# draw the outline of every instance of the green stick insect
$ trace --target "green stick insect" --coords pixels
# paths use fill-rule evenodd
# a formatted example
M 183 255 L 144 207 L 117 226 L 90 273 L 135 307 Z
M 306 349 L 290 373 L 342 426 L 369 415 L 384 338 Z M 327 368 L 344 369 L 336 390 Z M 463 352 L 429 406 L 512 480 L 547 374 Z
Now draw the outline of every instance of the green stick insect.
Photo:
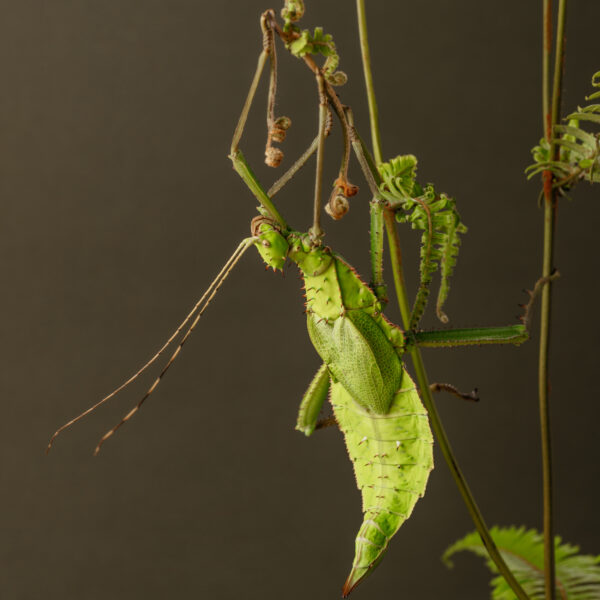
M 432 274 L 439 269 L 442 276 L 436 311 L 443 322 L 448 321 L 442 310 L 459 245 L 459 234 L 466 232 L 452 199 L 416 182 L 417 161 L 412 155 L 398 157 L 376 168 L 354 127 L 351 110 L 342 105 L 333 87 L 344 83 L 346 75 L 336 70 L 339 59 L 331 38 L 318 27 L 313 34 L 294 25 L 302 15 L 304 5 L 298 0 L 288 0 L 283 12 L 284 26 L 280 28 L 271 9 L 262 14 L 263 50 L 233 138 L 230 156 L 233 166 L 260 203 L 258 216 L 251 221 L 251 237 L 243 240 L 190 313 L 150 361 L 113 392 L 63 426 L 50 439 L 48 451 L 57 435 L 113 397 L 156 361 L 183 332 L 176 349 L 146 394 L 122 420 L 102 437 L 95 451 L 136 413 L 156 387 L 181 350 L 213 297 L 246 250 L 253 245 L 269 268 L 282 269 L 288 258 L 298 266 L 304 283 L 308 334 L 323 362 L 302 398 L 296 428 L 309 437 L 318 428 L 335 423 L 342 431 L 363 500 L 363 521 L 356 538 L 354 562 L 343 588 L 344 598 L 378 565 L 390 541 L 424 493 L 433 462 L 433 438 L 427 414 L 414 383 L 403 364 L 401 357 L 415 345 L 433 347 L 494 343 L 520 344 L 527 339 L 527 312 L 523 324 L 497 328 L 419 331 L 417 326 L 427 302 Z M 281 162 L 283 152 L 272 144 L 282 142 L 291 123 L 287 117 L 274 118 L 277 76 L 275 42 L 276 33 L 294 55 L 303 60 L 316 77 L 319 106 L 319 124 L 317 138 L 295 164 L 266 192 L 247 163 L 238 146 L 263 69 L 270 60 L 270 80 L 267 119 L 266 163 L 275 167 Z M 325 140 L 332 126 L 332 111 L 341 123 L 344 143 L 341 168 L 325 211 L 338 220 L 348 211 L 348 200 L 358 189 L 348 181 L 347 172 L 351 148 L 355 153 L 373 195 L 371 214 L 372 283 L 367 284 L 343 258 L 322 243 L 321 196 Z M 387 298 L 382 276 L 383 219 L 393 217 L 422 231 L 421 280 L 410 319 L 410 328 L 404 331 L 387 320 L 383 313 Z M 271 200 L 274 196 L 317 151 L 313 225 L 306 233 L 290 228 Z M 445 390 L 466 399 L 475 400 L 474 394 L 462 394 L 449 384 L 431 384 L 434 391 Z M 334 419 L 318 420 L 327 396 L 333 408 Z M 317 53 L 327 57 L 321 67 L 312 58 Z

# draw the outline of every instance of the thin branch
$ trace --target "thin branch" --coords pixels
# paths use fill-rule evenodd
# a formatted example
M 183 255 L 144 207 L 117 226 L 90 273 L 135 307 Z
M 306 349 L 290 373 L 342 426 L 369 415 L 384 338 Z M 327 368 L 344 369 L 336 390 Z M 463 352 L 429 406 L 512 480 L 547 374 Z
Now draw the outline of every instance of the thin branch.
M 554 270 L 554 237 L 558 196 L 553 184 L 551 171 L 543 171 L 544 204 L 544 251 L 542 277 L 546 282 L 542 291 L 538 381 L 541 443 L 542 447 L 543 495 L 544 555 L 545 593 L 547 600 L 555 600 L 555 576 L 552 457 L 550 412 L 549 403 L 549 372 L 550 326 L 552 299 L 552 289 L 551 276 Z M 549 104 L 550 58 L 552 47 L 552 6 L 550 0 L 543 0 L 544 37 L 543 48 L 543 114 L 545 129 L 545 136 L 550 145 L 550 160 L 556 160 L 560 148 L 553 142 L 553 130 L 559 119 L 561 98 L 565 44 L 566 0 L 559 0 L 554 72 L 552 91 L 552 105 Z

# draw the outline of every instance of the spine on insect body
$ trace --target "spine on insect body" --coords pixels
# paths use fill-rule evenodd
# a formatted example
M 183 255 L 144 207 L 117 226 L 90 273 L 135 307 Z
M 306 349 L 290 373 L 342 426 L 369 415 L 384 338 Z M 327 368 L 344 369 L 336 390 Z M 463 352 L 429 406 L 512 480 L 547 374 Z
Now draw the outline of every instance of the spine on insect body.
M 426 411 L 421 402 L 413 382 L 404 370 L 401 384 L 386 414 L 377 414 L 365 408 L 355 401 L 340 383 L 333 383 L 331 391 L 331 402 L 337 422 L 344 436 L 348 452 L 354 468 L 357 484 L 362 496 L 364 518 L 355 541 L 355 556 L 351 571 L 343 587 L 343 596 L 347 596 L 372 570 L 379 562 L 386 551 L 388 542 L 412 512 L 419 498 L 424 494 L 429 474 L 433 466 L 432 436 Z

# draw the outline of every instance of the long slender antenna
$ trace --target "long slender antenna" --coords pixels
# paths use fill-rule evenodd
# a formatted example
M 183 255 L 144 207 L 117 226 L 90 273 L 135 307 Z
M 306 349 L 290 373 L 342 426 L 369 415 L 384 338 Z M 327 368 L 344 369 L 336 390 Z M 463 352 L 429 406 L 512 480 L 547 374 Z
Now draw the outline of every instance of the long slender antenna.
M 118 424 L 106 433 L 100 440 L 94 452 L 94 457 L 98 454 L 103 443 L 109 438 L 139 410 L 147 398 L 151 395 L 179 354 L 183 346 L 192 333 L 200 318 L 223 283 L 231 271 L 256 238 L 246 238 L 240 245 L 234 254 L 235 258 L 229 261 L 230 263 L 222 276 L 216 278 L 212 285 L 214 284 L 214 288 L 199 311 L 196 317 L 188 329 L 177 347 L 154 382 L 136 406 L 127 413 Z
M 122 384 L 98 402 L 59 428 L 51 438 L 46 449 L 46 455 L 50 450 L 57 436 L 62 432 L 101 406 L 134 381 L 160 357 L 176 338 L 198 310 L 200 311 L 194 322 L 179 345 L 176 354 L 180 351 L 181 347 L 193 328 L 221 285 L 240 258 L 255 239 L 251 237 L 243 240 L 204 293 L 189 313 L 169 338 L 150 360 L 143 365 L 139 370 Z M 169 364 L 175 359 L 172 357 Z M 159 378 L 164 374 L 165 368 Z

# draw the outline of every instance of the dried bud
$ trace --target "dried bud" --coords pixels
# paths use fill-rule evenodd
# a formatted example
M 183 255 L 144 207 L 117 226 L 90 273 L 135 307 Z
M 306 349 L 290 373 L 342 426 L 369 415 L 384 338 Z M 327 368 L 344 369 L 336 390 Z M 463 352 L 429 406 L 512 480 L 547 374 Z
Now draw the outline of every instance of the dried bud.
M 331 197 L 328 203 L 325 208 L 326 212 L 335 220 L 339 220 L 348 212 L 349 208 L 349 203 L 345 196 L 338 194 Z
M 272 140 L 276 142 L 280 143 L 284 141 L 286 136 L 286 130 L 282 129 L 275 126 L 271 129 L 270 133 Z
M 292 123 L 292 122 L 290 118 L 286 116 L 281 116 L 276 119 L 274 123 L 274 126 L 284 130 L 288 130 Z
M 359 189 L 356 185 L 352 184 L 342 177 L 338 177 L 334 183 L 334 184 L 338 189 L 338 191 L 346 197 L 350 197 L 354 196 L 358 193 Z
M 284 155 L 282 151 L 278 148 L 272 147 L 270 146 L 266 148 L 265 155 L 265 162 L 268 166 L 273 167 L 278 167 L 282 160 Z
M 341 86 L 347 83 L 348 78 L 346 74 L 342 71 L 338 71 L 327 77 L 329 83 L 334 86 Z

